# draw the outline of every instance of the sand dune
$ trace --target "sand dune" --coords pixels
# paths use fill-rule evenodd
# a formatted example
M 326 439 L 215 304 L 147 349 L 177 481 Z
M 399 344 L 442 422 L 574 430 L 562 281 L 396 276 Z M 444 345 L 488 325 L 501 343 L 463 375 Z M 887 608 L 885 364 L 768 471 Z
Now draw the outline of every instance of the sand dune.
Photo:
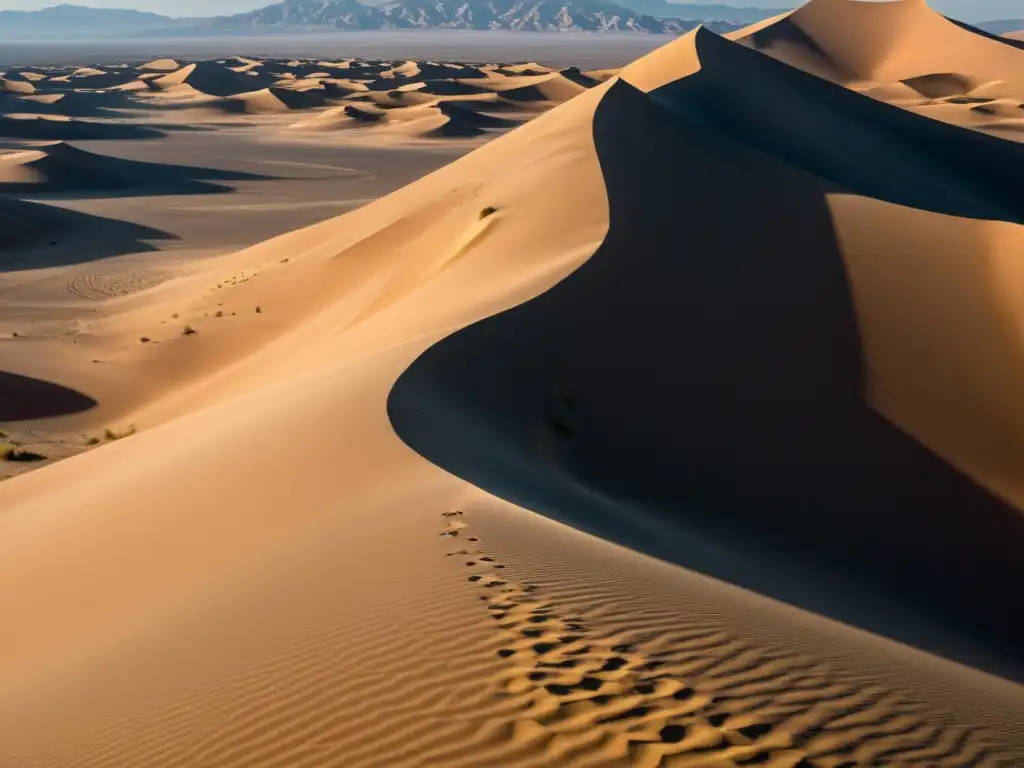
M 124 253 L 142 252 L 151 249 L 144 241 L 165 239 L 167 234 L 155 229 L 114 219 L 84 214 L 58 207 L 0 196 L 0 271 L 5 272 L 48 268 L 76 261 L 80 256 L 80 250 L 86 247 L 93 258 L 103 258 Z M 24 416 L 6 415 L 1 421 L 28 418 Z
M 115 372 L 53 353 L 50 374 L 0 379 L 64 404 L 132 425 L 140 432 L 0 484 L 0 723 L 0 765 L 89 766 L 769 766 L 803 768 L 1015 765 L 1024 762 L 1022 631 L 1008 618 L 1024 598 L 1020 315 L 1024 145 L 919 114 L 888 95 L 957 86 L 939 75 L 1012 83 L 1024 50 L 978 59 L 992 41 L 954 25 L 929 38 L 930 12 L 917 2 L 881 7 L 820 0 L 768 25 L 760 47 L 698 29 L 597 84 L 571 71 L 469 78 L 506 102 L 517 89 L 558 106 L 403 189 L 345 215 L 194 266 L 187 274 L 109 304 L 81 341 L 118 352 Z M 489 118 L 456 97 L 412 104 L 426 89 L 378 89 L 309 116 L 313 123 L 367 122 L 374 133 Z M 395 84 L 422 76 L 426 63 L 352 64 L 342 69 L 390 71 Z M 1009 92 L 979 104 L 1001 115 L 1015 99 Z M 4 359 L 15 359 L 20 339 L 0 336 Z
M 0 153 L 0 193 L 82 192 L 132 194 L 194 194 L 231 191 L 228 187 L 212 181 L 259 177 L 252 174 L 234 174 L 208 169 L 140 162 L 92 153 L 62 142 L 58 142 L 35 149 Z
M 8 113 L 0 116 L 0 136 L 24 139 L 45 140 L 130 139 L 156 138 L 162 135 L 160 130 L 146 126 L 109 122 L 89 121 L 56 114 Z
M 1018 427 L 999 433 L 983 413 L 996 407 L 1005 419 L 1008 401 L 998 399 L 1013 366 L 1014 354 L 982 384 L 970 341 L 958 352 L 927 353 L 927 335 L 886 336 L 881 299 L 871 294 L 908 267 L 893 264 L 894 251 L 933 275 L 937 290 L 950 265 L 926 267 L 935 242 L 917 242 L 926 229 L 947 240 L 946 259 L 987 252 L 1009 265 L 1024 242 L 1022 228 L 906 213 L 879 200 L 910 202 L 903 189 L 934 190 L 920 205 L 961 215 L 1022 221 L 1018 176 L 999 177 L 999 169 L 1021 167 L 1021 147 L 916 118 L 820 81 L 820 92 L 805 90 L 813 114 L 789 110 L 784 119 L 821 130 L 787 147 L 770 111 L 749 99 L 723 108 L 722 93 L 734 76 L 769 102 L 786 98 L 770 87 L 772 74 L 803 85 L 804 75 L 777 64 L 778 73 L 741 47 L 704 31 L 676 44 L 676 56 L 695 55 L 701 71 L 651 90 L 646 97 L 619 81 L 604 98 L 594 122 L 597 148 L 610 194 L 612 228 L 600 251 L 574 276 L 532 303 L 468 328 L 434 347 L 398 382 L 389 411 L 400 433 L 424 455 L 486 489 L 518 488 L 514 501 L 618 538 L 620 533 L 605 499 L 647 500 L 652 518 L 668 509 L 694 509 L 684 520 L 716 537 L 746 530 L 762 543 L 774 538 L 788 562 L 820 558 L 856 569 L 858 583 L 908 590 L 910 604 L 950 618 L 957 629 L 972 626 L 1011 652 L 1021 638 L 1002 618 L 1024 583 L 1018 552 L 1024 541 L 1019 513 L 998 497 L 1021 500 L 1014 476 L 1015 451 L 999 455 Z M 890 153 L 829 125 L 828 114 L 844 114 L 849 101 L 870 115 L 870 125 L 880 135 L 897 136 L 903 121 L 917 122 L 919 144 L 948 140 L 945 167 L 917 156 L 901 167 Z M 685 171 L 714 178 L 723 200 L 715 204 L 706 189 L 663 195 L 670 178 Z M 990 196 L 982 198 L 979 176 L 956 160 L 976 141 L 994 153 L 991 166 L 978 155 Z M 702 211 L 701 220 L 670 239 L 665 232 L 676 208 Z M 510 466 L 480 459 L 490 444 L 523 475 L 489 478 L 489 468 Z M 685 356 L 667 364 L 656 329 L 670 327 Z M 967 481 L 875 413 L 874 408 L 976 480 Z M 989 337 L 983 309 L 965 296 L 956 316 L 977 312 L 966 325 Z M 895 317 L 931 315 L 938 310 L 919 292 L 920 305 L 902 301 Z M 700 248 L 738 258 L 731 264 L 671 256 Z M 886 259 L 879 260 L 878 236 L 861 235 L 872 217 L 885 222 Z M 977 393 L 968 407 L 966 381 L 938 388 L 955 370 L 968 371 Z M 642 135 L 656 148 L 679 142 L 672 166 L 653 149 L 644 161 Z M 720 356 L 748 337 L 764 356 Z M 888 189 L 854 172 L 886 166 Z M 732 229 L 736 215 L 748 222 L 751 241 L 740 243 Z M 863 375 L 871 376 L 868 400 L 852 413 Z M 866 374 L 859 367 L 858 319 L 865 338 Z M 453 427 L 472 424 L 462 454 Z M 638 539 L 664 557 L 662 538 Z M 464 420 L 450 409 L 460 402 L 475 415 Z M 434 419 L 440 411 L 452 422 L 443 433 Z M 678 444 L 685 423 L 693 447 Z M 823 136 L 842 148 L 834 158 Z M 631 250 L 650 262 L 621 258 Z M 536 447 L 546 423 L 548 445 Z M 510 443 L 521 445 L 522 456 L 510 455 Z M 823 507 L 839 516 L 819 519 Z M 744 434 L 742 449 L 731 437 Z
M 293 124 L 295 129 L 326 133 L 335 129 L 376 126 L 387 133 L 362 132 L 359 137 L 389 140 L 470 138 L 518 124 L 539 112 L 575 97 L 599 81 L 573 68 L 557 71 L 536 64 L 488 67 L 418 61 L 395 64 L 378 61 L 257 61 L 237 57 L 216 62 L 198 62 L 165 74 L 146 72 L 139 81 L 161 105 L 193 114 L 198 123 L 219 113 L 254 116 L 279 114 L 297 110 L 315 112 Z M 520 113 L 514 119 L 482 114 L 487 111 Z M 149 63 L 136 69 L 151 69 Z
M 518 122 L 487 113 L 495 107 L 491 102 L 456 101 L 431 97 L 423 102 L 404 107 L 382 108 L 373 104 L 352 103 L 330 109 L 293 124 L 292 128 L 298 131 L 328 132 L 337 130 L 373 127 L 378 130 L 386 127 L 388 135 L 400 134 L 405 136 L 424 138 L 465 138 L 482 135 L 489 129 L 507 129 Z
M 129 105 L 118 93 L 93 93 L 78 91 L 67 91 L 54 93 L 41 93 L 17 96 L 0 94 L 0 111 L 7 113 L 19 113 L 63 115 L 69 117 L 114 117 L 116 110 Z
M 173 90 L 187 85 L 201 93 L 213 96 L 227 97 L 261 89 L 260 79 L 237 73 L 211 62 L 198 62 L 187 65 L 176 71 L 146 81 L 149 87 L 158 90 Z
M 323 94 L 315 91 L 301 91 L 273 86 L 212 101 L 199 101 L 198 105 L 205 108 L 212 108 L 229 113 L 266 114 L 281 113 L 324 106 L 326 102 Z
M 9 93 L 26 94 L 34 93 L 36 89 L 32 83 L 27 81 L 4 77 L 0 77 L 0 91 Z
M 176 60 L 168 58 L 158 59 L 138 65 L 139 70 L 158 72 L 167 72 L 177 70 L 182 66 Z
M 811 73 L 887 101 L 912 108 L 927 107 L 931 101 L 962 98 L 1011 99 L 1024 104 L 1024 75 L 1020 74 L 1019 52 L 998 38 L 950 20 L 929 9 L 923 0 L 896 0 L 870 3 L 857 0 L 816 0 L 793 12 L 727 35 L 732 39 Z M 935 111 L 928 116 L 960 124 L 971 119 L 967 109 Z

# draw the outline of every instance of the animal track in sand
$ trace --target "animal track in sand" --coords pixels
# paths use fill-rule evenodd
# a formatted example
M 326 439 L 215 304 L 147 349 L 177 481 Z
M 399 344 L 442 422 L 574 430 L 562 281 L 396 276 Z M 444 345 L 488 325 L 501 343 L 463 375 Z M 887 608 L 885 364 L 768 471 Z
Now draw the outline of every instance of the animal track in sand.
M 495 653 L 510 664 L 494 681 L 500 694 L 516 701 L 511 732 L 522 744 L 530 743 L 555 765 L 714 768 L 769 765 L 773 768 L 904 768 L 1005 766 L 978 727 L 951 727 L 929 721 L 921 706 L 882 686 L 849 680 L 808 659 L 747 644 L 712 626 L 690 626 L 674 633 L 604 632 L 594 629 L 583 610 L 565 610 L 544 596 L 541 585 L 517 583 L 505 576 L 505 565 L 475 546 L 445 553 L 470 571 L 466 582 L 488 593 L 480 596 L 503 641 Z M 457 535 L 469 525 L 450 521 L 441 535 Z M 441 514 L 448 519 L 464 515 L 455 510 Z

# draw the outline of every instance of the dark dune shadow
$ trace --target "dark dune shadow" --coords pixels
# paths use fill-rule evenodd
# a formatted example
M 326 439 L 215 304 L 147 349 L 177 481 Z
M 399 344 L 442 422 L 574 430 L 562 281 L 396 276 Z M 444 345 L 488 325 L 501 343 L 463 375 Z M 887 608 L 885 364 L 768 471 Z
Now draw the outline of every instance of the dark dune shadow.
M 431 347 L 397 380 L 388 400 L 388 413 L 398 435 L 424 458 L 499 496 L 615 541 L 826 615 L 1018 679 L 1024 679 L 1024 629 L 1006 617 L 1024 598 L 1024 517 L 936 456 L 867 406 L 857 318 L 825 195 L 842 189 L 710 128 L 701 110 L 681 106 L 693 94 L 702 108 L 715 95 L 703 85 L 682 86 L 652 98 L 620 81 L 604 96 L 594 120 L 594 138 L 609 196 L 610 228 L 604 243 L 589 261 L 546 293 L 518 307 L 464 328 Z M 797 155 L 803 166 L 819 161 L 823 172 L 886 191 L 885 179 L 857 175 L 844 159 L 857 151 L 841 135 Z M 767 127 L 753 144 L 765 147 L 773 136 L 783 157 L 799 149 L 762 110 Z M 749 139 L 761 126 L 745 121 L 727 131 Z M 986 291 L 982 264 L 976 274 L 964 274 Z M 916 198 L 927 193 L 914 184 L 905 193 Z
M 699 72 L 659 88 L 650 95 L 674 111 L 859 194 L 912 207 L 952 215 L 1024 223 L 1024 145 L 927 118 L 870 98 L 856 98 L 847 89 L 705 31 L 696 35 L 697 50 L 703 66 Z
M 157 247 L 145 241 L 152 240 L 174 240 L 175 236 L 164 231 L 120 220 L 107 218 L 34 202 L 24 201 L 0 196 L 0 272 L 37 269 L 83 263 L 125 254 L 157 251 Z
M 168 84 L 184 83 L 205 94 L 218 97 L 229 97 L 262 89 L 272 84 L 273 80 L 266 72 L 258 72 L 254 76 L 235 72 L 224 66 L 208 61 L 198 61 L 189 73 L 172 73 L 144 81 L 151 90 L 160 90 Z
M 97 405 L 97 401 L 86 395 L 75 390 L 50 382 L 0 370 L 0 422 L 8 422 L 37 419 L 75 414 L 91 409 Z
M 25 119 L 2 115 L 0 119 L 0 137 L 36 140 L 102 140 L 125 139 L 153 139 L 165 136 L 162 131 L 148 126 L 126 123 L 88 121 L 76 119 L 66 121 L 42 118 Z M 34 114 L 29 110 L 22 110 L 28 114 Z
M 264 180 L 271 177 L 253 173 L 202 167 L 156 163 L 127 159 L 86 151 L 64 143 L 31 148 L 41 150 L 46 155 L 32 163 L 32 168 L 43 176 L 38 180 L 26 182 L 13 179 L 7 182 L 0 174 L 0 194 L 40 195 L 73 193 L 78 197 L 119 197 L 173 194 L 203 194 L 232 192 L 233 187 L 215 182 L 223 181 Z
M 28 96 L 0 93 L 0 112 L 9 113 L 27 113 L 61 115 L 69 117 L 118 117 L 117 110 L 139 105 L 126 97 L 120 92 L 97 93 L 84 93 L 76 91 L 62 91 L 58 93 L 45 91 Z M 61 97 L 51 102 L 46 99 L 52 96 Z

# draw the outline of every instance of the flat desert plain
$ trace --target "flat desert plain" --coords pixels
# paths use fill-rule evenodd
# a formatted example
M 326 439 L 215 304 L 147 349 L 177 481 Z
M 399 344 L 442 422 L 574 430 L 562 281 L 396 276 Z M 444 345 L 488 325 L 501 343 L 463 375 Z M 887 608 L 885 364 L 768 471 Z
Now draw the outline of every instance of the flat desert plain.
M 1024 464 L 1024 48 L 939 16 L 922 1 L 813 0 L 797 10 L 722 37 L 701 27 L 619 68 L 537 61 L 343 55 L 344 43 L 303 59 L 230 55 L 7 66 L 0 80 L 0 768 L 663 766 L 809 768 L 1024 766 Z

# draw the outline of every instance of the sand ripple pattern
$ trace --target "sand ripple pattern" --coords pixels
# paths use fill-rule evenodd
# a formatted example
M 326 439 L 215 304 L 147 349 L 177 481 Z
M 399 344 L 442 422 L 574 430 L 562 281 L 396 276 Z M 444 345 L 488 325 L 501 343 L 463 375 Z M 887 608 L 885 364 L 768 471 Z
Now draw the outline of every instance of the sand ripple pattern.
M 727 768 L 758 765 L 779 768 L 885 768 L 942 766 L 976 768 L 1012 765 L 982 728 L 936 724 L 924 706 L 887 686 L 851 680 L 806 658 L 745 643 L 710 623 L 699 623 L 672 632 L 595 629 L 584 610 L 566 610 L 539 584 L 514 582 L 505 565 L 489 555 L 465 522 L 462 511 L 452 510 L 440 535 L 473 545 L 445 553 L 468 570 L 467 583 L 484 592 L 480 596 L 499 633 L 502 645 L 496 652 L 510 664 L 494 683 L 515 705 L 514 722 L 504 728 L 508 743 L 497 765 L 519 756 L 529 765 Z M 424 757 L 423 765 L 479 766 L 484 756 L 455 748 Z
M 91 301 L 97 301 L 118 296 L 127 296 L 157 284 L 163 280 L 164 276 L 158 271 L 134 271 L 126 274 L 110 275 L 91 273 L 75 275 L 68 280 L 66 288 L 69 293 L 79 298 Z

